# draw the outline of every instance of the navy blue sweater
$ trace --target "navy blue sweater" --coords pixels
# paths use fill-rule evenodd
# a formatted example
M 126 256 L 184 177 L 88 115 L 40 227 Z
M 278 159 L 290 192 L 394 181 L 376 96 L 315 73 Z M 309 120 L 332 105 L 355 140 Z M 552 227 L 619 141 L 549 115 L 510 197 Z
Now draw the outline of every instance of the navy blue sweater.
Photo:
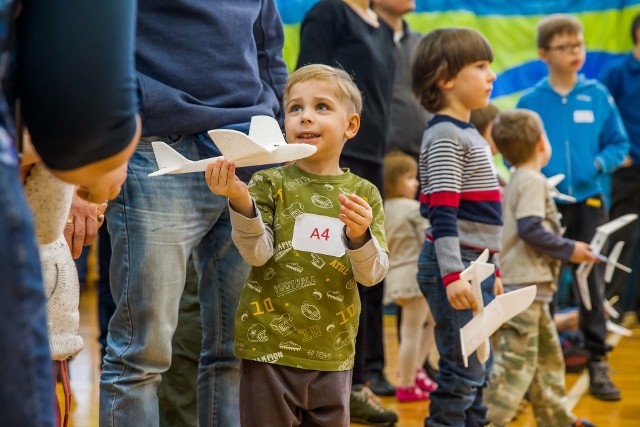
M 144 135 L 151 136 L 192 134 L 222 127 L 247 123 L 253 115 L 279 116 L 281 111 L 280 103 L 287 72 L 282 56 L 284 38 L 281 20 L 274 0 L 220 0 L 212 1 L 190 0 L 139 0 L 136 55 L 136 67 L 140 93 Z

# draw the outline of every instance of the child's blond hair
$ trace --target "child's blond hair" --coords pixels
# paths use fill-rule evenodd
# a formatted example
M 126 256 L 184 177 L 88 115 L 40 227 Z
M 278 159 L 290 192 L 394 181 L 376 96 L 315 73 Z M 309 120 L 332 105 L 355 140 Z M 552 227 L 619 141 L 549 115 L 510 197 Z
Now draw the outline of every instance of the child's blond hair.
M 397 190 L 399 178 L 403 175 L 410 172 L 417 172 L 418 168 L 418 163 L 413 157 L 399 150 L 393 150 L 385 155 L 383 162 L 384 188 L 384 196 L 386 200 L 400 196 Z
M 302 67 L 293 72 L 288 78 L 284 90 L 283 96 L 284 104 L 286 105 L 291 89 L 295 84 L 312 80 L 328 82 L 335 84 L 336 95 L 349 106 L 350 112 L 360 114 L 362 110 L 362 96 L 359 90 L 348 73 L 341 69 L 322 64 L 311 64 Z
M 462 68 L 472 63 L 485 60 L 493 62 L 493 52 L 490 44 L 486 38 L 479 32 L 470 28 L 440 28 L 432 31 L 422 38 L 415 49 L 412 68 L 412 88 L 415 95 L 427 110 L 434 113 L 445 107 L 445 100 L 444 95 L 437 83 L 443 81 L 448 81 L 454 78 Z
M 499 113 L 493 123 L 492 136 L 497 147 L 507 161 L 513 165 L 517 166 L 529 160 L 533 154 L 540 139 L 544 132 L 544 128 L 541 120 L 538 114 L 532 111 L 523 109 L 516 109 Z
M 541 20 L 537 25 L 537 47 L 539 48 L 548 49 L 553 38 L 557 35 L 567 34 L 574 35 L 581 34 L 583 31 L 583 27 L 580 21 L 572 15 L 564 14 L 552 14 Z

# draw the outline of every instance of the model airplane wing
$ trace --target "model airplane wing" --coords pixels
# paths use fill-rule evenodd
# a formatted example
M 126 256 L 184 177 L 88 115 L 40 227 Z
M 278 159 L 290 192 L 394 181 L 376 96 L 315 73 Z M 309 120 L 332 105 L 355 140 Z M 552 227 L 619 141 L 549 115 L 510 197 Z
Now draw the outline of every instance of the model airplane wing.
M 591 249 L 593 253 L 599 256 L 607 240 L 612 233 L 634 221 L 638 218 L 638 214 L 627 214 L 596 228 L 596 231 L 590 243 Z M 587 278 L 593 266 L 593 263 L 582 262 L 576 271 L 576 278 L 581 299 L 587 310 L 591 310 L 592 306 L 588 285 Z
M 606 328 L 609 332 L 617 334 L 622 336 L 629 337 L 633 335 L 632 331 L 628 329 L 609 320 L 607 320 L 606 323 Z
M 523 311 L 534 301 L 537 290 L 536 286 L 529 286 L 522 289 L 506 293 L 498 296 L 460 330 L 461 347 L 463 358 L 464 366 L 468 367 L 468 359 L 474 351 L 478 350 L 488 344 L 489 337 L 504 323 Z M 478 357 L 481 362 L 487 361 L 480 360 L 480 353 Z
M 565 176 L 564 174 L 558 174 L 550 177 L 546 179 L 546 183 L 550 191 L 551 196 L 559 200 L 562 200 L 570 203 L 574 203 L 577 201 L 576 198 L 559 192 L 556 188 L 558 184 L 564 180 Z
M 251 120 L 249 135 L 235 130 L 225 129 L 220 129 L 209 131 L 209 135 L 221 152 L 225 160 L 235 163 L 236 167 L 242 167 L 281 163 L 292 161 L 307 157 L 315 153 L 316 147 L 305 143 L 287 144 L 276 120 L 268 116 L 254 116 Z M 159 170 L 148 175 L 154 176 L 205 171 L 208 164 L 218 157 L 215 157 L 193 161 L 186 159 L 165 143 L 155 140 L 152 144 Z
M 478 304 L 478 310 L 474 318 L 482 314 L 484 310 L 484 305 L 482 296 L 481 283 L 495 272 L 495 264 L 487 263 L 489 256 L 489 251 L 485 249 L 479 257 L 466 269 L 460 275 L 461 279 L 469 282 Z M 468 367 L 468 355 L 477 350 L 478 358 L 482 364 L 489 358 L 490 352 L 490 344 L 487 337 L 476 346 L 471 352 L 465 355 L 465 347 L 462 343 L 463 334 L 461 329 L 461 341 L 464 365 Z
M 602 261 L 606 263 L 605 272 L 604 278 L 606 283 L 610 283 L 613 277 L 614 272 L 616 267 L 628 273 L 632 273 L 632 269 L 617 262 L 624 246 L 625 242 L 624 241 L 620 241 L 615 244 L 608 257 L 602 255 L 598 255 L 598 258 Z
M 253 166 L 267 164 L 282 163 L 307 157 L 315 153 L 316 149 L 313 145 L 300 143 L 292 144 L 287 144 L 278 123 L 274 118 L 267 116 L 254 116 L 251 120 L 249 135 L 233 130 L 222 129 L 209 131 L 208 134 L 218 147 L 227 161 L 234 162 L 237 167 Z

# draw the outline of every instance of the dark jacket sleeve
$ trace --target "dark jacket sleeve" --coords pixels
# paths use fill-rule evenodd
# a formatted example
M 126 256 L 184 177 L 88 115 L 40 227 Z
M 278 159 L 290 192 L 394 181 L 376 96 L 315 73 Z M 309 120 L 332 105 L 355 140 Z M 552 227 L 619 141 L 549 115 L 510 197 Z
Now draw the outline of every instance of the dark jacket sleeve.
M 47 1 L 28 1 L 23 1 L 23 10 L 18 23 L 18 55 L 19 95 L 22 101 L 24 119 L 32 137 L 33 144 L 45 163 L 51 168 L 59 170 L 71 170 L 116 154 L 126 147 L 135 134 L 137 105 L 134 66 L 134 46 L 136 1 L 118 0 L 83 2 L 69 0 Z

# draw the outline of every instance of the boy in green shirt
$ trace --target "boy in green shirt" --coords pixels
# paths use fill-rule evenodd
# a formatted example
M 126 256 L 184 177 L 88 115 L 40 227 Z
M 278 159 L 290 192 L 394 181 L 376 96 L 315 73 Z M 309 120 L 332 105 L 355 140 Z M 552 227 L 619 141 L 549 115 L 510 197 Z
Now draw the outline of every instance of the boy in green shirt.
M 291 143 L 301 142 L 314 145 L 317 149 L 314 155 L 285 166 L 257 172 L 247 186 L 235 176 L 235 165 L 220 159 L 208 166 L 205 177 L 211 191 L 229 198 L 233 239 L 244 259 L 253 266 L 242 295 L 236 317 L 236 355 L 241 358 L 240 407 L 242 426 L 315 424 L 320 425 L 348 425 L 352 367 L 360 306 L 356 282 L 370 286 L 382 281 L 388 269 L 387 248 L 383 228 L 382 200 L 375 186 L 339 167 L 339 157 L 345 142 L 356 135 L 360 124 L 361 94 L 346 72 L 324 65 L 309 65 L 299 69 L 289 77 L 284 93 L 286 139 Z

